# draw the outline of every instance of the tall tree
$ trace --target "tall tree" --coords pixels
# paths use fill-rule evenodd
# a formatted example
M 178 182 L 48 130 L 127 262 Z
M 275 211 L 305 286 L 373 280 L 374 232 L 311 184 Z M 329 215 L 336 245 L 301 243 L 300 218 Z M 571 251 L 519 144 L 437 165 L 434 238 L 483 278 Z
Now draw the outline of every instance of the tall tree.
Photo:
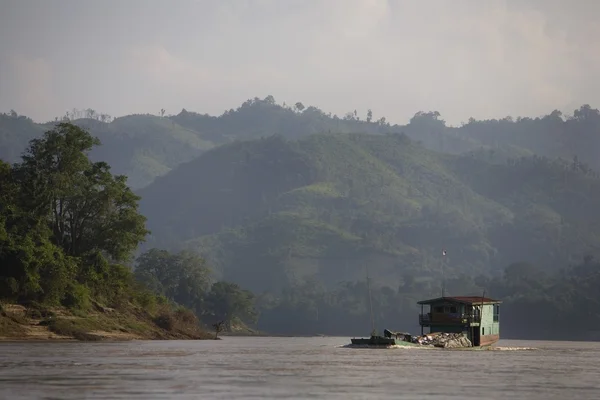
M 137 212 L 139 197 L 128 188 L 125 176 L 112 176 L 109 165 L 103 162 L 92 163 L 87 155 L 93 146 L 101 143 L 81 128 L 69 123 L 60 123 L 52 130 L 46 132 L 42 138 L 32 140 L 30 146 L 23 157 L 23 163 L 15 165 L 16 178 L 22 189 L 21 202 L 38 217 L 46 217 L 51 230 L 53 242 L 64 250 L 67 256 L 81 257 L 98 251 L 116 261 L 124 261 L 143 239 L 148 232 L 145 228 L 145 218 Z

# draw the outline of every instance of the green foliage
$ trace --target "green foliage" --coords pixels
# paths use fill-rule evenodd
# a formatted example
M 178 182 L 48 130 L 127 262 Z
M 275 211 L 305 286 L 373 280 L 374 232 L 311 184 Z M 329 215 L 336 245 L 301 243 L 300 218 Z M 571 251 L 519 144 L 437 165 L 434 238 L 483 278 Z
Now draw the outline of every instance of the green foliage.
M 172 254 L 164 250 L 153 248 L 142 254 L 138 257 L 135 272 L 135 276 L 138 281 L 153 291 L 176 303 L 195 311 L 196 315 L 202 318 L 206 322 L 211 322 L 215 319 L 223 320 L 230 324 L 235 319 L 251 322 L 255 322 L 254 296 L 251 292 L 241 289 L 238 285 L 225 282 L 216 282 L 211 285 L 210 272 L 204 259 L 187 251 L 183 251 L 177 254 Z M 174 325 L 176 320 L 187 321 L 196 317 L 190 314 L 188 310 L 179 309 L 174 316 L 159 316 L 155 322 L 161 327 Z
M 102 162 L 92 163 L 87 155 L 91 147 L 100 143 L 79 127 L 66 123 L 60 123 L 41 138 L 33 139 L 21 163 L 12 167 L 0 162 L 0 265 L 0 297 L 7 300 L 55 305 L 62 304 L 73 309 L 89 310 L 92 297 L 113 303 L 127 301 L 134 291 L 132 271 L 128 268 L 114 262 L 128 259 L 131 253 L 146 235 L 145 218 L 137 212 L 138 197 L 126 186 L 124 177 L 110 175 L 109 166 Z
M 144 287 L 139 287 L 135 292 L 134 302 L 144 309 L 151 313 L 154 313 L 161 302 L 162 301 L 158 299 L 156 294 L 149 290 Z M 167 304 L 166 302 L 162 304 Z
M 198 315 L 203 315 L 203 305 L 205 294 L 210 286 L 210 271 L 206 266 L 204 259 L 190 252 L 181 252 L 177 254 L 171 254 L 165 250 L 151 249 L 138 257 L 135 272 L 136 279 L 154 292 L 196 311 Z
M 89 320 L 81 319 L 76 320 L 74 319 L 68 319 L 57 318 L 47 320 L 49 330 L 59 335 L 76 338 L 74 339 L 85 341 L 96 341 L 101 339 L 99 335 L 90 334 L 89 331 L 94 330 L 102 330 L 102 326 Z
M 75 262 L 64 255 L 60 248 L 50 241 L 50 229 L 43 219 L 35 216 L 35 212 L 29 210 L 22 200 L 22 187 L 15 177 L 15 171 L 6 164 L 0 161 L 0 258 L 3 266 L 0 276 L 0 292 L 5 299 L 16 300 L 22 298 L 32 298 L 51 303 L 57 303 L 64 292 L 67 283 L 74 273 L 75 267 Z
M 42 139 L 34 139 L 23 157 L 23 162 L 15 167 L 15 176 L 21 188 L 21 200 L 25 207 L 34 211 L 37 217 L 48 217 L 53 241 L 58 246 L 69 256 L 82 257 L 97 251 L 102 251 L 113 259 L 119 261 L 126 259 L 148 232 L 144 228 L 145 218 L 137 212 L 137 204 L 139 197 L 133 194 L 127 186 L 125 176 L 112 176 L 108 164 L 101 162 L 93 163 L 88 159 L 87 154 L 93 145 L 99 145 L 99 141 L 77 126 L 62 122 L 53 130 L 47 132 Z
M 237 319 L 253 323 L 256 319 L 257 315 L 254 306 L 254 295 L 249 291 L 241 289 L 238 284 L 226 282 L 217 282 L 212 285 L 211 290 L 207 297 L 207 302 L 210 304 L 214 319 L 218 321 L 225 321 L 226 324 L 231 325 L 231 322 Z
M 91 305 L 90 300 L 90 291 L 86 286 L 73 282 L 68 285 L 66 290 L 65 295 L 62 300 L 62 304 L 67 307 L 84 311 L 89 309 Z
M 183 111 L 174 117 L 128 116 L 108 123 L 87 118 L 68 124 L 39 125 L 14 113 L 0 116 L 0 157 L 14 161 L 29 139 L 39 138 L 45 129 L 51 131 L 30 146 L 23 163 L 13 168 L 0 162 L 0 292 L 3 298 L 58 303 L 73 281 L 88 288 L 91 296 L 110 302 L 137 300 L 153 308 L 172 301 L 190 305 L 204 318 L 227 315 L 228 296 L 220 296 L 213 313 L 208 306 L 212 291 L 206 268 L 185 270 L 181 260 L 162 271 L 135 274 L 163 297 L 142 296 L 119 261 L 125 260 L 146 232 L 136 207 L 138 198 L 126 189 L 125 178 L 112 176 L 106 164 L 88 161 L 105 159 L 139 188 L 165 173 L 142 191 L 141 209 L 154 233 L 149 247 L 187 248 L 203 255 L 220 279 L 235 282 L 257 292 L 270 291 L 258 298 L 263 326 L 275 326 L 273 321 L 324 328 L 313 321 L 331 320 L 341 324 L 365 322 L 363 290 L 362 283 L 365 263 L 372 266 L 376 294 L 386 321 L 410 314 L 415 300 L 439 292 L 440 252 L 443 247 L 449 251 L 445 267 L 449 291 L 478 294 L 485 288 L 507 300 L 507 307 L 558 309 L 561 313 L 596 318 L 592 307 L 598 297 L 587 288 L 595 275 L 570 266 L 585 254 L 600 256 L 600 216 L 595 203 L 600 194 L 597 151 L 600 114 L 586 104 L 565 119 L 557 110 L 544 117 L 477 121 L 472 119 L 461 127 L 448 127 L 438 112 L 418 112 L 406 126 L 389 126 L 383 118 L 375 120 L 370 109 L 364 122 L 355 112 L 339 118 L 298 102 L 293 107 L 281 106 L 270 96 L 262 100 L 255 98 L 217 117 Z M 103 218 L 84 220 L 85 229 L 64 225 L 76 212 L 98 211 Z M 104 145 L 90 149 L 95 140 L 77 129 L 85 127 L 103 140 Z M 537 322 L 550 321 L 551 311 Z M 180 277 L 190 275 L 189 284 Z

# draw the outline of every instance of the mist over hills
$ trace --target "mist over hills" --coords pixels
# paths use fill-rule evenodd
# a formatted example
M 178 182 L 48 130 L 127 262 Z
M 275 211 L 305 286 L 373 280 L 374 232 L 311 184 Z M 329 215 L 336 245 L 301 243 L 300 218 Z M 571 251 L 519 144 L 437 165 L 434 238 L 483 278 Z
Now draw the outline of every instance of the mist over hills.
M 367 323 L 363 282 L 367 265 L 376 284 L 375 300 L 379 321 L 415 320 L 415 300 L 439 294 L 443 266 L 448 294 L 479 294 L 483 291 L 507 300 L 507 315 L 512 308 L 513 327 L 531 316 L 519 311 L 526 305 L 542 309 L 530 324 L 549 327 L 554 311 L 570 318 L 587 317 L 593 326 L 600 326 L 598 310 L 585 304 L 600 302 L 592 287 L 600 278 L 595 257 L 600 256 L 599 164 L 600 113 L 586 104 L 566 118 L 557 110 L 544 117 L 477 121 L 472 119 L 460 127 L 447 127 L 438 112 L 418 112 L 407 125 L 393 125 L 369 112 L 365 118 L 353 111 L 340 118 L 300 103 L 291 106 L 279 105 L 270 97 L 250 100 L 218 117 L 183 111 L 174 116 L 135 115 L 112 119 L 91 114 L 73 120 L 104 143 L 90 154 L 92 158 L 109 162 L 114 172 L 127 175 L 129 184 L 143 197 L 140 206 L 152 233 L 143 248 L 191 249 L 205 256 L 217 276 L 261 294 L 259 327 L 276 332 L 347 332 Z M 51 127 L 53 123 L 39 124 L 15 113 L 0 115 L 0 158 L 13 162 L 30 140 Z M 448 249 L 448 258 L 442 262 L 441 249 Z

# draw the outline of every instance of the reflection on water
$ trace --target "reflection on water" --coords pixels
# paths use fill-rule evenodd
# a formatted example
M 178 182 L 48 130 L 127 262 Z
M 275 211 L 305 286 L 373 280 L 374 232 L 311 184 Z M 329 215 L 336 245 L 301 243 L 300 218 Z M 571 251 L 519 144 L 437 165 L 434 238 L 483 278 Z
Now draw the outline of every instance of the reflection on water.
M 111 343 L 0 343 L 0 399 L 266 399 L 298 398 L 461 399 L 600 399 L 600 343 L 499 341 L 497 351 L 457 351 L 437 349 L 425 351 L 417 348 L 369 349 L 344 348 L 350 338 L 225 338 L 221 341 L 155 341 Z

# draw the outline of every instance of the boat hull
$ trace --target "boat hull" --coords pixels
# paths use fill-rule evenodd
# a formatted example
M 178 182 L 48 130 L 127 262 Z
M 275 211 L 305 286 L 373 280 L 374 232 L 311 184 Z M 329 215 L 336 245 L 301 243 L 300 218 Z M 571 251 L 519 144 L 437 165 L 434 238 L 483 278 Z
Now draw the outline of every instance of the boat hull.
M 490 346 L 494 344 L 499 341 L 499 335 L 483 335 L 482 337 L 481 335 L 479 347 Z
M 380 346 L 389 346 L 396 345 L 396 339 L 379 336 L 372 336 L 369 338 L 352 338 L 350 342 L 354 345 L 359 345 Z

